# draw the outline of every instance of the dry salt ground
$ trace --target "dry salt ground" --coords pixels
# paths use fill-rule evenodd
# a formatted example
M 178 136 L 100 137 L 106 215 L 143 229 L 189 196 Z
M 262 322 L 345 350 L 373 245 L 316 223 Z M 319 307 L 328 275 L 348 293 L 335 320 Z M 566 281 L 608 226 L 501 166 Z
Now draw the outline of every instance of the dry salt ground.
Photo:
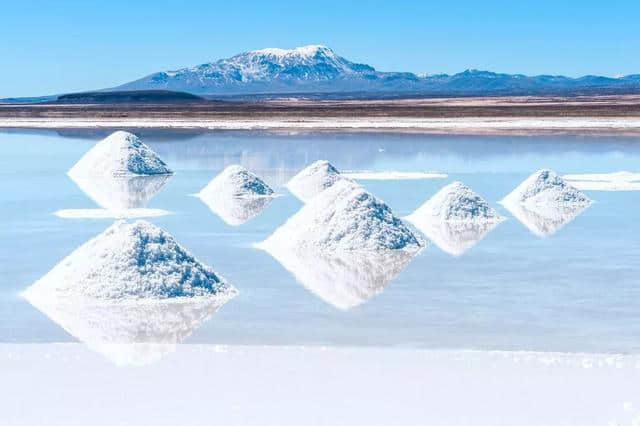
M 481 240 L 505 218 L 499 215 L 483 198 L 461 182 L 456 181 L 444 187 L 411 214 L 405 218 L 428 237 L 427 238 L 444 251 L 454 256 L 460 256 Z
M 597 173 L 587 174 L 576 174 L 564 175 L 563 179 L 576 188 L 581 190 L 596 191 L 640 191 L 640 173 L 634 173 L 626 171 L 598 174 Z
M 313 198 L 318 194 L 331 186 L 338 181 L 343 180 L 347 180 L 347 178 L 341 175 L 335 167 L 327 161 L 321 160 L 313 163 L 302 170 L 292 178 L 289 181 L 286 186 L 292 194 L 302 201 L 307 202 Z
M 98 143 L 89 151 L 69 170 L 68 175 L 86 195 L 99 205 L 101 209 L 66 209 L 55 212 L 57 216 L 64 218 L 130 218 L 163 216 L 169 214 L 166 210 L 145 208 L 146 203 L 158 192 L 170 177 L 172 172 L 158 156 L 135 135 L 122 131 L 117 131 Z
M 536 172 L 530 176 L 504 198 L 501 202 L 513 215 L 535 235 L 543 237 L 547 237 L 552 235 L 572 221 L 592 204 L 592 200 L 552 171 L 544 169 Z
M 26 290 L 23 295 L 30 301 L 36 304 L 57 302 L 70 303 L 102 303 L 147 302 L 196 298 L 227 299 L 237 291 L 211 268 L 203 264 L 176 242 L 170 234 L 150 223 L 143 221 L 132 222 L 117 221 L 102 233 L 81 246 L 64 259 L 49 272 Z
M 344 171 L 340 175 L 355 180 L 410 180 L 433 179 L 443 179 L 448 177 L 448 175 L 444 173 L 434 172 L 412 172 L 390 171 Z
M 226 168 L 200 191 L 196 196 L 207 205 L 212 212 L 220 217 L 228 224 L 234 226 L 241 225 L 261 213 L 271 202 L 275 195 L 273 189 L 262 179 L 240 165 L 233 165 Z

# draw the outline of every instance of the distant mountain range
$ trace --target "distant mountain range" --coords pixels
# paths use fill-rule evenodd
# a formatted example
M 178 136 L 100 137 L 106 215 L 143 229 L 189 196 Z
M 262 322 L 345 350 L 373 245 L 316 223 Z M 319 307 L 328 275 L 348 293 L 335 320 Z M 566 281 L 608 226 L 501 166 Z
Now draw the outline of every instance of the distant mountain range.
M 640 74 L 614 78 L 590 75 L 578 78 L 548 75 L 530 76 L 519 74 L 504 74 L 485 71 L 469 70 L 453 75 L 444 74 L 420 76 L 409 72 L 381 72 L 368 65 L 352 62 L 334 53 L 330 48 L 319 45 L 311 45 L 288 50 L 273 48 L 245 52 L 230 58 L 179 70 L 158 72 L 109 90 L 166 90 L 179 91 L 202 95 L 234 95 L 302 93 L 410 93 L 430 95 L 489 95 L 607 93 L 640 93 Z

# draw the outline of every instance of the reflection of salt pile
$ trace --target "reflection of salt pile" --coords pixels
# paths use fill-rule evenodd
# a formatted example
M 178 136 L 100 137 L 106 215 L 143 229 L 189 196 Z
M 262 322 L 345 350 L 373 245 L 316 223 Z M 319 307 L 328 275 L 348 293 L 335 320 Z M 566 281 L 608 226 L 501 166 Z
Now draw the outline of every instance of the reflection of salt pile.
M 147 222 L 139 221 L 132 223 L 118 221 L 101 234 L 79 247 L 44 276 L 25 291 L 26 298 L 48 301 L 57 300 L 84 302 L 142 300 L 160 300 L 176 298 L 199 297 L 208 298 L 236 291 L 209 267 L 201 263 L 175 241 L 173 237 L 159 228 Z
M 238 165 L 233 165 L 228 167 L 212 180 L 197 196 L 216 214 L 230 225 L 239 225 L 258 215 L 265 208 L 269 205 L 273 197 L 273 190 L 261 179 L 253 173 Z
M 163 210 L 144 208 L 145 204 L 156 194 L 169 178 L 172 172 L 157 155 L 134 135 L 126 132 L 119 131 L 102 140 L 80 159 L 68 173 L 70 177 L 86 195 L 95 201 L 103 209 L 73 209 L 56 212 L 57 216 L 78 218 L 83 217 L 99 218 L 106 217 L 125 218 L 162 215 L 169 213 Z
M 625 171 L 619 171 L 621 172 L 596 174 L 580 174 L 564 175 L 563 178 L 573 186 L 578 189 L 582 190 L 603 191 L 636 191 L 640 190 L 640 173 L 633 173 Z
M 363 187 L 347 180 L 342 180 L 317 195 L 268 238 L 256 246 L 268 252 L 296 277 L 303 285 L 326 301 L 341 309 L 347 309 L 361 303 L 381 291 L 383 287 L 399 273 L 422 245 L 409 229 L 394 215 L 387 205 L 366 191 Z
M 501 201 L 506 208 L 533 233 L 540 236 L 547 236 L 552 235 L 583 212 L 592 202 L 588 197 L 575 188 L 568 184 L 554 172 L 549 170 L 540 170 L 531 175 Z
M 140 175 L 153 175 L 172 174 L 172 172 L 162 160 L 149 147 L 142 143 L 138 137 L 130 133 L 122 131 L 118 131 L 99 142 L 78 161 L 68 172 L 69 176 L 85 176 L 118 177 Z
M 175 351 L 177 344 L 181 343 L 213 315 L 226 300 L 222 298 L 207 300 L 199 298 L 193 300 L 141 302 L 119 304 L 115 303 L 91 304 L 56 301 L 48 302 L 38 299 L 31 301 L 35 307 L 68 332 L 93 350 L 102 354 L 117 365 L 143 365 L 157 361 L 165 355 Z
M 461 182 L 454 182 L 443 188 L 431 198 L 405 219 L 412 223 L 442 250 L 455 256 L 461 255 L 483 238 L 499 223 L 504 220 L 484 199 Z
M 414 253 L 402 250 L 375 252 L 356 252 L 327 253 L 322 251 L 266 246 L 265 250 L 272 256 L 300 282 L 305 288 L 326 302 L 341 310 L 347 310 L 365 302 L 379 293 L 406 267 L 413 257 Z
M 286 184 L 291 193 L 301 200 L 306 202 L 313 198 L 314 196 L 328 188 L 338 181 L 348 179 L 341 175 L 336 168 L 327 161 L 317 161 L 305 168 L 296 175 Z

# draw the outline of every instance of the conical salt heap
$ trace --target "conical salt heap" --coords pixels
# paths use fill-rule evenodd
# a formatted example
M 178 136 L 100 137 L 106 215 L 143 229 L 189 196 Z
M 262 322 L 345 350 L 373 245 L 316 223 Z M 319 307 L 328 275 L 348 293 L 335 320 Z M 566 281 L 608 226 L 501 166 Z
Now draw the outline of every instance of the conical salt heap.
M 292 194 L 304 202 L 307 202 L 318 194 L 331 186 L 336 182 L 340 180 L 349 180 L 341 175 L 335 167 L 325 160 L 321 160 L 313 163 L 302 170 L 287 182 L 287 187 Z
M 573 220 L 592 204 L 592 200 L 575 188 L 567 183 L 553 171 L 544 169 L 536 172 L 526 179 L 500 202 L 522 223 L 534 234 L 543 237 L 550 236 Z
M 339 180 L 312 199 L 266 240 L 257 246 L 262 247 L 289 247 L 313 249 L 328 252 L 343 251 L 418 250 L 421 246 L 419 241 L 400 219 L 395 216 L 387 205 L 365 190 L 362 186 L 347 180 Z
M 119 220 L 101 234 L 79 247 L 39 280 L 27 289 L 24 294 L 25 298 L 45 301 L 60 300 L 78 302 L 109 302 L 165 300 L 183 298 L 227 298 L 235 294 L 236 290 L 210 268 L 200 262 L 175 241 L 173 237 L 161 229 L 145 221 L 127 222 Z
M 93 176 L 116 178 L 143 175 L 155 175 L 172 174 L 172 172 L 156 153 L 143 143 L 136 135 L 123 131 L 117 131 L 99 142 L 90 150 L 69 170 L 68 175 L 72 177 Z
M 256 216 L 269 205 L 275 193 L 261 178 L 239 165 L 233 165 L 226 168 L 205 187 L 197 195 L 210 209 L 230 225 L 241 225 Z
M 443 188 L 405 219 L 412 223 L 442 250 L 454 256 L 460 256 L 481 240 L 504 219 L 480 196 L 461 182 L 453 182 Z

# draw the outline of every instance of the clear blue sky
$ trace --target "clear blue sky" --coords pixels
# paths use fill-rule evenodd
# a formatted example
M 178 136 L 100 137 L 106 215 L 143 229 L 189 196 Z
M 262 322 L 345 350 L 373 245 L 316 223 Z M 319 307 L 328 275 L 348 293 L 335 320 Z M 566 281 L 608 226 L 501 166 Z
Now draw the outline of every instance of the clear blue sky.
M 293 47 L 306 44 L 325 44 L 348 59 L 369 64 L 383 71 L 442 72 L 453 73 L 473 68 L 504 72 L 532 74 L 549 73 L 576 76 L 587 74 L 613 75 L 640 73 L 640 0 L 579 1 L 575 0 L 503 1 L 484 0 L 426 1 L 279 1 L 196 1 L 156 0 L 152 2 L 128 0 L 88 1 L 64 0 L 54 1 L 4 0 L 0 9 L 0 97 L 52 94 L 114 86 L 157 71 L 199 64 L 249 50 L 266 47 Z

